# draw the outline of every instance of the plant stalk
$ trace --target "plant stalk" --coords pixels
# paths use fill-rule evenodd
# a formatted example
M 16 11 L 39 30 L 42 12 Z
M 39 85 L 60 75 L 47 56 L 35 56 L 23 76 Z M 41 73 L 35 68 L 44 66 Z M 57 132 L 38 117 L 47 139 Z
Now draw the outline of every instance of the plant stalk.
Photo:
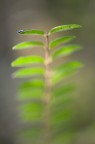
M 50 117 L 51 113 L 50 115 L 51 111 L 51 108 L 50 110 L 51 106 L 51 96 L 52 82 L 52 68 L 51 67 L 52 61 L 50 53 L 49 44 L 49 36 L 47 33 L 45 36 L 46 47 L 45 45 L 45 85 L 46 83 L 45 96 L 44 98 L 45 102 L 45 111 L 44 112 L 45 116 L 44 121 L 45 119 L 45 125 L 44 130 L 45 128 L 45 132 L 44 136 L 45 134 L 44 141 L 45 139 L 45 144 L 47 144 L 49 142 L 50 134 Z

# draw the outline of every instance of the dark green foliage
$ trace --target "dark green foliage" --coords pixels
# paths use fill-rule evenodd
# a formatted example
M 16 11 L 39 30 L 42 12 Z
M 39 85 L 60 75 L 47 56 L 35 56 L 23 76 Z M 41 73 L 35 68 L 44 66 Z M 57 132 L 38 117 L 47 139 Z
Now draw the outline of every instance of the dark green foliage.
M 37 35 L 45 37 L 46 43 L 35 41 L 31 41 L 23 42 L 14 46 L 12 50 L 18 50 L 22 49 L 31 48 L 38 46 L 42 47 L 45 54 L 45 57 L 34 55 L 23 56 L 18 58 L 11 63 L 12 67 L 20 67 L 18 68 L 20 69 L 13 73 L 13 77 L 18 78 L 27 78 L 25 77 L 31 78 L 24 83 L 23 82 L 19 88 L 18 95 L 18 99 L 23 102 L 19 107 L 20 114 L 22 121 L 31 123 L 32 124 L 31 128 L 22 130 L 20 134 L 20 136 L 26 137 L 31 139 L 31 141 L 35 144 L 63 144 L 65 139 L 71 137 L 71 136 L 70 132 L 65 130 L 66 126 L 68 122 L 71 118 L 72 117 L 72 113 L 69 104 L 71 101 L 71 99 L 69 95 L 75 88 L 74 86 L 70 85 L 63 85 L 62 81 L 67 77 L 76 72 L 77 69 L 82 67 L 81 63 L 77 61 L 72 61 L 66 62 L 62 61 L 58 66 L 55 62 L 55 60 L 59 60 L 60 56 L 62 58 L 68 56 L 74 52 L 80 50 L 81 46 L 77 45 L 70 44 L 66 44 L 75 38 L 75 36 L 65 36 L 49 42 L 49 36 L 57 32 L 70 30 L 76 28 L 80 28 L 81 26 L 76 24 L 73 24 L 69 25 L 64 25 L 56 27 L 52 29 L 47 33 L 44 32 L 40 30 L 30 30 L 22 31 L 24 30 L 19 31 L 20 34 L 24 34 Z M 62 44 L 65 44 L 59 48 L 56 47 Z M 53 47 L 54 51 L 52 53 L 52 49 Z

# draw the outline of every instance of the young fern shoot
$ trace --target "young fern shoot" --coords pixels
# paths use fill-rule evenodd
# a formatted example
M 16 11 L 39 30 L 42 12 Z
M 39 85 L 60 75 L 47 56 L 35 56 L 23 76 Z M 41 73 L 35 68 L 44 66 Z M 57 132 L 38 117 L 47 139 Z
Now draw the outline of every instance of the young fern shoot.
M 22 50 L 30 48 L 39 47 L 43 48 L 44 53 L 45 55 L 44 57 L 36 55 L 30 54 L 32 55 L 22 56 L 13 61 L 11 65 L 13 67 L 20 67 L 18 68 L 20 69 L 13 73 L 13 77 L 16 78 L 22 78 L 26 79 L 27 77 L 27 81 L 22 83 L 19 88 L 19 99 L 22 101 L 27 101 L 21 104 L 20 107 L 20 111 L 21 117 L 23 121 L 28 123 L 28 122 L 32 123 L 32 127 L 21 131 L 23 137 L 28 136 L 32 137 L 31 138 L 31 141 L 35 144 L 59 144 L 64 143 L 64 139 L 63 134 L 62 127 L 64 127 L 63 123 L 67 118 L 70 113 L 71 112 L 66 109 L 64 109 L 64 98 L 66 93 L 68 92 L 70 93 L 73 89 L 74 88 L 70 85 L 63 85 L 62 81 L 63 81 L 65 77 L 67 77 L 75 72 L 78 68 L 82 67 L 81 63 L 77 61 L 61 62 L 59 65 L 54 63 L 61 58 L 68 56 L 74 52 L 80 50 L 82 46 L 71 44 L 66 44 L 71 41 L 76 37 L 74 36 L 64 36 L 56 39 L 52 41 L 49 39 L 52 34 L 63 31 L 71 30 L 75 28 L 79 28 L 82 26 L 75 24 L 71 24 L 69 25 L 64 25 L 58 26 L 53 28 L 47 33 L 41 30 L 21 30 L 20 29 L 19 34 L 30 35 L 36 35 L 43 36 L 45 40 L 45 43 L 38 41 L 30 41 L 22 42 L 18 44 L 13 47 L 13 50 Z M 56 48 L 61 45 L 64 45 L 59 48 Z M 32 100 L 30 101 L 26 102 L 28 101 L 26 100 Z M 53 53 L 52 49 L 54 49 Z M 42 64 L 40 65 L 37 64 Z M 56 136 L 57 133 L 57 138 Z

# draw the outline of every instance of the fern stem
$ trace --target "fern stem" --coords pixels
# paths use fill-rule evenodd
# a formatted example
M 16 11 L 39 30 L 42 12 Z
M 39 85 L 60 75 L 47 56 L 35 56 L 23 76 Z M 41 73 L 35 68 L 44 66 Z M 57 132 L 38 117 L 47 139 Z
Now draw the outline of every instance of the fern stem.
M 45 36 L 46 47 L 45 45 L 45 71 L 46 69 L 45 76 L 45 85 L 46 83 L 45 96 L 44 98 L 45 102 L 45 112 L 44 110 L 45 114 L 44 112 L 45 116 L 45 120 L 44 118 L 45 122 L 45 128 L 44 126 L 45 131 L 44 136 L 45 134 L 44 141 L 45 139 L 45 144 L 48 143 L 50 132 L 50 114 L 51 100 L 51 96 L 52 82 L 52 68 L 51 67 L 52 61 L 50 53 L 49 44 L 49 36 L 47 33 Z

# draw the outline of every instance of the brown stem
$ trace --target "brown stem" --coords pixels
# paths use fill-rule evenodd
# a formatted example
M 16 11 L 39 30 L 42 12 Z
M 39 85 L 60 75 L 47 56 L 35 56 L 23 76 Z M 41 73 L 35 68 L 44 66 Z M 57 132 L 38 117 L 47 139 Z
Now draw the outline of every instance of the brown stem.
M 52 60 L 50 55 L 49 42 L 49 37 L 47 33 L 45 36 L 46 43 L 45 50 L 45 71 L 46 69 L 45 74 L 45 82 L 46 86 L 45 93 L 45 99 L 44 97 L 45 103 L 45 128 L 44 126 L 45 130 L 45 143 L 48 143 L 50 132 L 50 114 L 51 100 L 51 94 L 52 82 L 52 78 L 51 80 L 52 76 L 52 71 L 51 66 Z

